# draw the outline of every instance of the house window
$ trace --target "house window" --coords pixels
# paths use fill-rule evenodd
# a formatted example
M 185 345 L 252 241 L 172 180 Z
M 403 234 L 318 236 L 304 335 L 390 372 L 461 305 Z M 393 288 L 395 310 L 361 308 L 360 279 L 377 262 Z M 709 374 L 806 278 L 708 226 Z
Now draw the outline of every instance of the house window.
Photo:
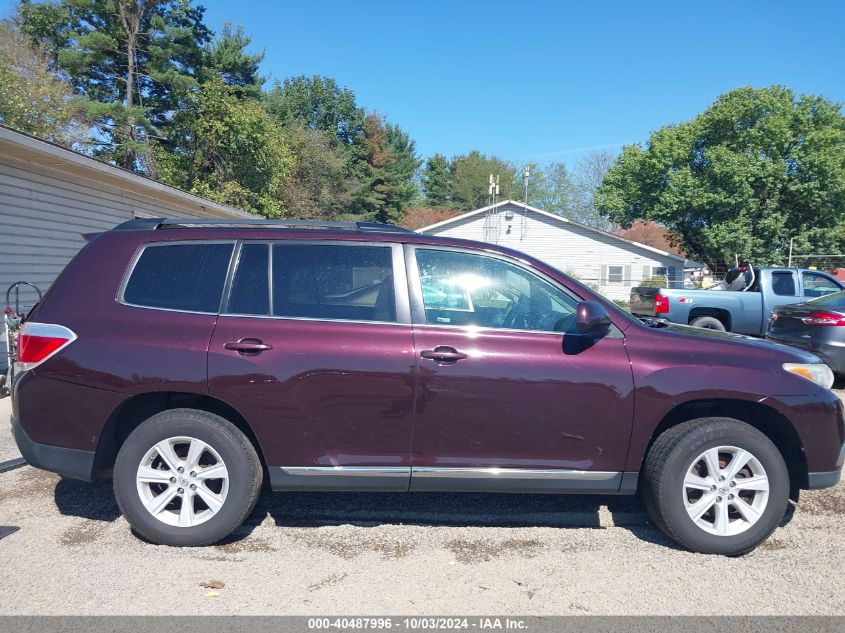
M 622 284 L 624 279 L 624 270 L 623 266 L 608 266 L 608 278 L 607 280 L 609 284 Z
M 662 266 L 652 267 L 652 277 L 663 277 L 667 276 L 668 272 L 668 268 Z

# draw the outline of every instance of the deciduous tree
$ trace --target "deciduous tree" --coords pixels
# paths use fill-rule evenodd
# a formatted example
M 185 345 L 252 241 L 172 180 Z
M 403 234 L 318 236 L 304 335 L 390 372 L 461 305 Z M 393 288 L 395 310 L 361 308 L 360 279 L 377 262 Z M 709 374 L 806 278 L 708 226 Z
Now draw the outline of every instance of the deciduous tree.
M 531 205 L 569 218 L 573 212 L 575 197 L 575 186 L 571 175 L 566 165 L 560 161 L 543 167 L 533 163 L 529 165 L 530 169 L 528 196 L 527 202 Z M 524 198 L 524 192 L 519 198 Z M 519 192 L 525 191 L 520 187 Z
M 294 164 L 283 195 L 284 204 L 290 216 L 309 219 L 331 219 L 350 212 L 353 192 L 358 182 L 351 176 L 344 155 L 338 151 L 335 145 L 325 132 L 307 127 L 301 124 L 293 124 L 284 129 L 294 158 Z
M 451 194 L 453 204 L 458 208 L 470 210 L 486 206 L 489 202 L 489 175 L 499 176 L 500 188 L 499 199 L 512 198 L 518 170 L 514 165 L 494 156 L 489 157 L 476 150 L 472 150 L 468 154 L 455 157 L 451 164 Z
M 601 213 L 596 203 L 595 194 L 603 182 L 606 174 L 615 161 L 615 155 L 606 151 L 587 152 L 576 164 L 573 171 L 573 195 L 570 203 L 571 209 L 569 217 L 586 225 L 605 230 L 611 230 L 614 226 L 612 221 Z
M 173 149 L 160 152 L 159 161 L 165 181 L 196 194 L 272 218 L 284 215 L 285 186 L 294 164 L 287 140 L 281 127 L 258 101 L 240 99 L 233 89 L 218 78 L 205 83 L 200 89 L 191 92 L 174 121 Z
M 665 228 L 654 222 L 643 220 L 637 220 L 631 224 L 629 228 L 618 228 L 613 232 L 621 237 L 647 245 L 658 249 L 676 254 L 681 255 L 681 251 L 677 247 L 676 242 Z
M 285 79 L 282 83 L 276 82 L 267 95 L 267 105 L 269 110 L 284 125 L 298 123 L 328 133 L 346 146 L 358 144 L 364 133 L 365 112 L 357 103 L 354 93 L 347 88 L 340 87 L 334 79 L 317 75 L 312 77 L 300 76 Z
M 776 86 L 762 89 L 741 88 L 721 96 L 705 112 L 688 122 L 664 127 L 653 133 L 645 144 L 628 146 L 607 174 L 597 194 L 597 206 L 614 221 L 626 226 L 641 218 L 659 222 L 680 238 L 682 248 L 693 258 L 718 267 L 734 261 L 734 254 L 761 264 L 785 262 L 790 238 L 795 238 L 795 251 L 843 252 L 845 248 L 845 120 L 840 105 L 819 96 L 795 95 L 790 89 Z
M 88 129 L 84 101 L 81 97 L 75 96 L 71 85 L 57 76 L 51 68 L 49 56 L 43 49 L 34 45 L 9 22 L 0 22 L 0 120 L 3 124 L 51 141 L 71 146 L 85 139 Z
M 399 223 L 403 227 L 413 230 L 417 230 L 424 227 L 446 220 L 461 214 L 463 211 L 458 209 L 442 207 L 419 206 L 421 207 L 413 207 L 405 210 Z

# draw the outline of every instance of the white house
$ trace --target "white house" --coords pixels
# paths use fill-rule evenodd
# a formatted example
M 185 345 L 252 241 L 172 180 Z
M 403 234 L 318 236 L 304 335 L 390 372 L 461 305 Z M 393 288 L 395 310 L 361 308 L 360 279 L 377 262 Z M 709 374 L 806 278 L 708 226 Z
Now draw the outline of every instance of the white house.
M 484 241 L 516 249 L 539 259 L 566 273 L 573 275 L 583 282 L 596 287 L 610 299 L 628 300 L 631 287 L 654 277 L 665 277 L 667 284 L 674 286 L 683 284 L 685 258 L 584 225 L 520 202 L 507 200 L 419 229 L 420 233 Z

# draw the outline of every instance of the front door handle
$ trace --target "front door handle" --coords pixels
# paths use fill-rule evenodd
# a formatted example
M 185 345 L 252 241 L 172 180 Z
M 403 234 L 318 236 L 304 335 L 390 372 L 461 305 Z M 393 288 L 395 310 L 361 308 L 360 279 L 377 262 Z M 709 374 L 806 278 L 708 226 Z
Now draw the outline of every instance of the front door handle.
M 264 343 L 260 339 L 254 338 L 243 338 L 235 342 L 229 342 L 224 344 L 225 349 L 237 351 L 240 355 L 256 355 L 268 350 L 272 350 L 274 346 Z
M 425 359 L 434 360 L 441 363 L 454 363 L 460 360 L 468 358 L 467 354 L 458 351 L 454 348 L 449 346 L 438 346 L 431 350 L 424 350 L 420 352 L 420 356 Z

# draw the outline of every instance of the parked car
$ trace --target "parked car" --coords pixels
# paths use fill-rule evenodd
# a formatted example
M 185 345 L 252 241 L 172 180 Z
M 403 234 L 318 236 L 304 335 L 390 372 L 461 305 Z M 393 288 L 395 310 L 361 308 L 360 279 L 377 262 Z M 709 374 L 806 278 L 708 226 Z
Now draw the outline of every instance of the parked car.
M 765 335 L 770 314 L 775 307 L 799 302 L 843 290 L 845 285 L 831 275 L 818 270 L 783 268 L 749 269 L 736 271 L 742 274 L 735 281 L 747 280 L 747 284 L 728 285 L 741 290 L 701 290 L 636 287 L 631 290 L 630 304 L 632 313 L 639 316 L 663 318 L 671 322 L 702 328 L 759 336 Z
M 776 528 L 797 489 L 832 487 L 839 479 L 845 438 L 842 403 L 830 390 L 832 373 L 815 355 L 765 341 L 634 318 L 577 281 L 529 256 L 495 245 L 417 234 L 386 225 L 268 222 L 261 226 L 169 220 L 135 220 L 92 238 L 29 315 L 21 333 L 11 424 L 23 456 L 34 466 L 89 481 L 113 467 L 113 486 L 120 510 L 139 534 L 156 543 L 190 546 L 214 543 L 232 533 L 251 512 L 265 477 L 273 490 L 334 490 L 642 494 L 653 520 L 680 544 L 694 551 L 735 555 L 752 550 Z
M 772 313 L 767 334 L 768 339 L 810 351 L 820 357 L 838 376 L 845 376 L 845 292 L 837 292 L 799 304 L 775 308 Z

